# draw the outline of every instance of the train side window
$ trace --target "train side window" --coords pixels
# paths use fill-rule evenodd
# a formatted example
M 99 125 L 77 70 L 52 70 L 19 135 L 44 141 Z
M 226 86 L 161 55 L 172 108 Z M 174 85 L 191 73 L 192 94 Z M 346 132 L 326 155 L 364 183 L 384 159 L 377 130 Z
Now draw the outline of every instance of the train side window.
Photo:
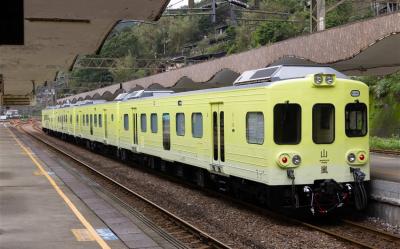
M 70 116 L 70 124 L 72 124 L 73 119 L 71 114 Z
M 345 110 L 345 131 L 347 136 L 350 137 L 361 137 L 366 135 L 367 133 L 367 106 L 363 103 L 351 103 L 346 105 Z
M 89 116 L 90 115 L 86 114 L 86 125 L 90 124 L 89 123 Z
M 102 114 L 100 114 L 99 113 L 98 118 L 99 127 L 102 127 Z
M 115 115 L 111 114 L 111 119 L 112 123 L 114 120 L 114 116 Z
M 124 114 L 124 130 L 127 130 L 125 131 L 129 130 L 129 118 L 128 114 Z
M 312 119 L 313 125 L 312 127 L 313 131 L 313 139 L 314 143 L 319 144 L 330 144 L 334 142 L 335 138 L 335 109 L 334 105 L 330 104 L 315 104 L 313 107 Z
M 274 139 L 275 143 L 279 145 L 290 144 L 299 144 L 301 140 L 301 108 L 299 104 L 292 104 L 286 103 L 284 104 L 279 104 L 275 105 L 274 110 Z
M 152 113 L 151 116 L 151 132 L 153 133 L 157 133 L 158 129 L 157 119 L 157 115 L 156 113 Z
M 94 114 L 94 126 L 97 127 L 97 114 Z
M 192 136 L 196 138 L 202 138 L 203 136 L 203 118 L 202 113 L 192 113 L 191 122 L 192 120 Z
M 146 132 L 147 130 L 147 123 L 146 114 L 141 114 L 141 132 Z
M 76 118 L 76 123 L 79 124 L 79 115 L 77 113 Z
M 260 144 L 260 145 L 264 143 L 264 116 L 262 112 L 248 112 L 246 115 L 246 138 L 248 143 L 251 144 Z
M 184 136 L 185 134 L 185 117 L 184 113 L 177 113 L 176 116 L 176 134 L 179 136 Z

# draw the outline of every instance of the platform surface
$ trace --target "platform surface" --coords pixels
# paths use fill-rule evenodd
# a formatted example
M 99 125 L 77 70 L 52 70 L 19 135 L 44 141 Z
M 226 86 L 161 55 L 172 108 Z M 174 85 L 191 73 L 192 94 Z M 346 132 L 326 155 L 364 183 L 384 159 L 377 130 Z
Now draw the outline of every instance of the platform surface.
M 0 124 L 0 249 L 15 249 L 36 248 L 45 249 L 106 248 L 144 248 L 149 249 L 162 248 L 139 229 L 132 231 L 127 231 L 128 227 L 134 226 L 128 218 L 124 218 L 124 222 L 114 218 L 108 221 L 96 212 L 105 215 L 122 215 L 109 204 L 109 208 L 104 209 L 103 200 L 98 197 L 94 198 L 89 188 L 83 193 L 92 197 L 88 201 L 96 202 L 91 206 L 67 184 L 73 182 L 82 191 L 84 185 L 77 185 L 77 181 L 64 170 L 63 177 L 57 173 L 61 172 L 61 166 L 57 165 L 57 160 L 51 160 L 41 161 L 45 153 L 37 148 L 29 148 L 23 139 L 14 137 L 16 133 L 12 133 L 4 124 Z M 100 203 L 103 207 L 97 210 L 90 207 Z M 58 187 L 70 203 L 58 192 L 54 184 Z M 37 163 L 45 169 L 41 171 Z M 77 209 L 71 208 L 71 203 Z M 32 159 L 28 154 L 32 156 L 37 162 Z M 82 221 L 83 216 L 87 223 Z M 47 178 L 46 173 L 53 182 Z M 60 169 L 55 170 L 55 165 Z M 28 150 L 24 150 L 21 145 Z
M 44 249 L 49 248 L 89 248 L 101 248 L 100 244 L 94 238 L 59 194 L 44 175 L 34 163 L 29 156 L 18 144 L 9 130 L 0 123 L 0 248 L 9 249 L 39 248 Z M 51 175 L 66 197 L 71 200 L 78 210 L 91 225 L 95 229 L 108 228 L 98 218 L 69 191 L 55 175 Z M 106 241 L 102 241 L 111 248 L 127 248 L 120 240 Z

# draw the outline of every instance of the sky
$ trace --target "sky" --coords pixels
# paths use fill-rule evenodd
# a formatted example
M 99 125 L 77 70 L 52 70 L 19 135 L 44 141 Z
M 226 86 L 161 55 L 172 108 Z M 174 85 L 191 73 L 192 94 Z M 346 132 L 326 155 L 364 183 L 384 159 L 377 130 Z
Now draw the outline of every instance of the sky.
M 188 0 L 171 0 L 168 6 L 168 8 L 179 8 L 183 6 L 188 4 Z M 199 0 L 195 0 L 195 2 L 201 1 Z

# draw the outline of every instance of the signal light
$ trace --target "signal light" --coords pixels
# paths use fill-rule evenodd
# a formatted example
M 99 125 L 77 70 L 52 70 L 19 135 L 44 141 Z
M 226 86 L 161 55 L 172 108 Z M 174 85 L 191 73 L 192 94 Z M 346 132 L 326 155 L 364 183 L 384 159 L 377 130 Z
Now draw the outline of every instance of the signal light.
M 283 163 L 287 163 L 288 160 L 287 157 L 284 157 L 281 159 Z
M 359 156 L 359 160 L 363 161 L 365 158 L 364 154 L 362 154 Z

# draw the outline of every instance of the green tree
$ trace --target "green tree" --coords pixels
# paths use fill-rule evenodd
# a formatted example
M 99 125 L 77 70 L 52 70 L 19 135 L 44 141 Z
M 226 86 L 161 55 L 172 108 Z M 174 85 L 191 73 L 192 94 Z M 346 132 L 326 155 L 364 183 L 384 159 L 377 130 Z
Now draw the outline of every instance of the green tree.
M 291 37 L 298 33 L 294 24 L 289 22 L 265 22 L 258 26 L 252 37 L 253 46 L 265 45 L 268 43 L 278 42 Z

